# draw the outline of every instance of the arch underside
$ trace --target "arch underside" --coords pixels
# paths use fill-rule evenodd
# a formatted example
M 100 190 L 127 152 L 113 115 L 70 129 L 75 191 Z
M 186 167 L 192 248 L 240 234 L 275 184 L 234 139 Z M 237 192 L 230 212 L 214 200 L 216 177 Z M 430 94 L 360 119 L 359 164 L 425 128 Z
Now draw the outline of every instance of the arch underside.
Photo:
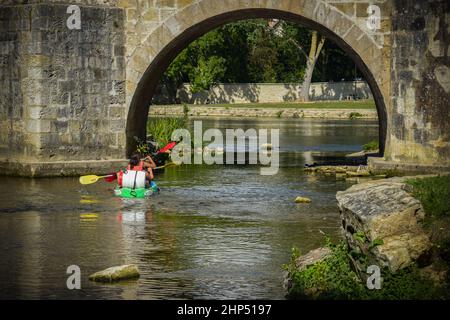
M 186 29 L 182 32 L 166 45 L 162 49 L 151 62 L 139 81 L 130 104 L 127 120 L 126 129 L 126 135 L 127 155 L 130 155 L 133 150 L 135 150 L 136 144 L 134 137 L 145 138 L 147 121 L 151 101 L 160 79 L 164 72 L 177 55 L 193 41 L 211 30 L 231 22 L 250 19 L 263 18 L 280 19 L 300 24 L 315 30 L 333 41 L 351 57 L 364 76 L 372 92 L 375 102 L 377 110 L 379 122 L 379 131 L 380 155 L 384 154 L 387 132 L 387 115 L 385 103 L 383 96 L 373 74 L 367 65 L 356 51 L 345 41 L 338 35 L 323 25 L 310 19 L 304 17 L 298 14 L 274 9 L 260 8 L 251 8 L 231 11 L 208 18 Z

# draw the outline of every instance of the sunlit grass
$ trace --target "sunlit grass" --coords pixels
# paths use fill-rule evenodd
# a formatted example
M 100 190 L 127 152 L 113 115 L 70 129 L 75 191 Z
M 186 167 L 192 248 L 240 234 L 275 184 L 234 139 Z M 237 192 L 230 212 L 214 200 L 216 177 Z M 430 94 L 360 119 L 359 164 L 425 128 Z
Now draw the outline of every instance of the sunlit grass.
M 413 196 L 420 200 L 427 215 L 434 217 L 450 216 L 450 175 L 443 176 L 431 177 L 420 179 L 409 179 L 405 181 L 409 184 L 413 186 Z

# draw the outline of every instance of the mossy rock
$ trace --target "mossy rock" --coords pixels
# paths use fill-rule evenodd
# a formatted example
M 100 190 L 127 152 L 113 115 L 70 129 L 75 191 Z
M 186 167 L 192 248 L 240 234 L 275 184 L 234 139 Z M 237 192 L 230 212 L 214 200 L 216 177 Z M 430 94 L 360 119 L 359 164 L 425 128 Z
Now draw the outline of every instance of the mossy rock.
M 118 266 L 108 268 L 104 270 L 97 272 L 89 276 L 89 280 L 97 282 L 114 282 L 124 280 L 134 279 L 139 278 L 140 274 L 137 266 L 132 264 L 128 265 Z
M 300 196 L 295 199 L 295 203 L 310 203 L 311 201 L 312 200 L 306 197 L 302 197 Z

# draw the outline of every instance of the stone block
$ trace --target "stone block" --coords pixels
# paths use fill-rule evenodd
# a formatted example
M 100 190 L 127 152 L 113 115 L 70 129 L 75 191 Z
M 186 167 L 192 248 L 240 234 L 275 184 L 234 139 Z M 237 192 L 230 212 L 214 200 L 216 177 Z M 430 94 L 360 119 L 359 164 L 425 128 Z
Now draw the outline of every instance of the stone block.
M 114 105 L 108 107 L 108 118 L 111 119 L 124 119 L 125 117 L 125 108 L 121 106 L 114 106 Z
M 110 132 L 114 133 L 121 132 L 125 130 L 125 119 L 123 120 L 110 120 L 110 124 L 109 128 Z
M 329 4 L 334 7 L 344 14 L 351 17 L 355 16 L 355 3 L 353 2 L 350 2 L 346 3 L 335 3 Z
M 118 0 L 117 5 L 118 7 L 127 8 L 136 8 L 137 4 L 137 0 Z
M 177 7 L 179 8 L 183 8 L 194 3 L 196 1 L 194 0 L 177 0 Z
M 350 247 L 356 251 L 362 253 L 380 267 L 388 267 L 391 273 L 409 266 L 428 253 L 431 247 L 431 243 L 424 230 L 420 225 L 424 217 L 424 212 L 419 201 L 408 193 L 408 188 L 401 178 L 395 178 L 387 180 L 373 181 L 355 185 L 344 191 L 339 191 L 336 196 L 341 214 L 345 236 Z
M 155 4 L 154 2 L 155 7 L 161 8 L 168 7 L 175 8 L 176 6 L 176 1 L 178 0 L 155 0 Z
M 26 129 L 28 133 L 49 133 L 51 130 L 51 121 L 49 120 L 28 119 L 26 122 Z
M 220 6 L 212 6 L 210 1 L 208 7 L 203 7 L 208 4 L 204 1 L 196 3 L 184 8 L 177 16 L 181 21 L 185 23 L 190 21 L 192 25 L 195 22 L 202 21 L 214 14 L 219 14 L 221 10 L 220 11 Z M 206 16 L 205 12 L 209 12 Z M 210 10 L 207 11 L 209 7 Z
M 58 110 L 59 109 L 49 106 L 31 106 L 27 108 L 28 110 L 28 117 L 35 120 L 42 119 L 52 119 L 56 118 Z
M 125 54 L 125 47 L 122 45 L 117 45 L 115 46 L 114 47 L 114 53 L 113 51 L 114 56 L 124 56 Z
M 69 102 L 69 93 L 67 92 L 62 92 L 56 91 L 55 94 L 51 95 L 51 100 L 50 98 L 51 104 L 60 104 L 58 105 L 68 104 Z
M 174 16 L 170 18 L 164 23 L 173 35 L 177 35 L 179 34 L 190 26 L 189 24 L 184 23 L 183 24 L 181 20 Z
M 52 122 L 51 131 L 55 133 L 61 134 L 69 132 L 68 131 L 69 126 L 67 120 L 58 120 Z
M 159 16 L 160 18 L 159 11 L 159 10 L 155 8 L 149 8 L 146 12 L 142 14 L 142 20 L 148 22 L 155 22 L 159 21 Z

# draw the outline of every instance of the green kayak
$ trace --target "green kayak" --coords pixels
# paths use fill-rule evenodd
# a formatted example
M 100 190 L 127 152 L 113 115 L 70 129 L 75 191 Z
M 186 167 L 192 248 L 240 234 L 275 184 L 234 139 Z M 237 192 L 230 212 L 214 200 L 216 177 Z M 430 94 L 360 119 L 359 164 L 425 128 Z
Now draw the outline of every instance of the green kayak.
M 134 189 L 128 188 L 120 188 L 118 185 L 114 191 L 115 195 L 124 198 L 144 198 L 152 195 L 156 193 L 158 193 L 159 189 L 156 184 L 156 183 L 152 181 L 151 184 L 150 188 L 138 188 Z

